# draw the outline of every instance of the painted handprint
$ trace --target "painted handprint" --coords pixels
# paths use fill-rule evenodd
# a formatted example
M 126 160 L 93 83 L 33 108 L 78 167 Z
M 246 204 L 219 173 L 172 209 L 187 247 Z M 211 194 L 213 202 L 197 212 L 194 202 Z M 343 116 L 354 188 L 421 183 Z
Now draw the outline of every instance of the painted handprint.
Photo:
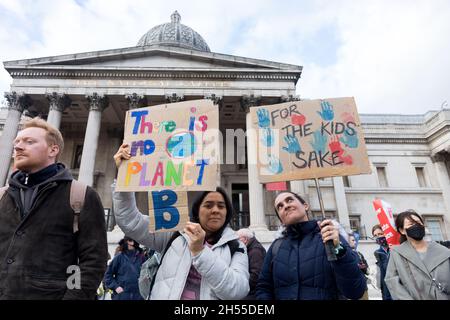
M 359 140 L 356 134 L 350 135 L 349 135 L 347 131 L 344 131 L 344 136 L 342 136 L 339 140 L 343 143 L 350 148 L 357 148 L 359 143 Z
M 288 134 L 288 135 L 285 136 L 284 139 L 287 145 L 287 147 L 283 147 L 281 148 L 289 153 L 293 153 L 294 154 L 301 151 L 301 147 L 298 141 L 297 137 Z
M 282 172 L 283 170 L 282 165 L 279 159 L 273 155 L 268 155 L 269 164 L 268 166 L 268 170 L 274 174 L 278 174 Z
M 258 126 L 261 128 L 266 128 L 270 126 L 270 124 L 269 113 L 267 109 L 262 108 L 255 111 L 257 112 L 258 120 Z
M 302 114 L 296 115 L 298 114 L 293 114 L 291 117 L 291 124 L 294 125 L 304 125 L 306 121 L 306 117 Z
M 336 137 L 330 141 L 329 146 L 331 153 L 336 153 L 340 161 L 348 165 L 351 165 L 353 162 L 351 155 L 344 156 L 344 150 L 343 150 L 340 142 L 338 137 Z
M 342 119 L 345 123 L 350 122 L 355 122 L 355 119 L 353 113 L 348 112 L 344 112 L 341 117 Z
M 315 152 L 320 152 L 323 154 L 325 154 L 326 150 L 327 138 L 327 136 L 322 135 L 322 134 L 319 129 L 318 131 L 313 132 L 313 139 L 310 143 Z
M 321 117 L 324 121 L 330 121 L 334 119 L 334 115 L 333 106 L 327 101 L 321 101 L 321 112 L 317 111 L 317 112 Z
M 264 146 L 269 147 L 273 146 L 274 142 L 274 136 L 273 129 L 269 128 L 264 128 L 260 131 L 262 131 L 261 136 L 261 141 Z

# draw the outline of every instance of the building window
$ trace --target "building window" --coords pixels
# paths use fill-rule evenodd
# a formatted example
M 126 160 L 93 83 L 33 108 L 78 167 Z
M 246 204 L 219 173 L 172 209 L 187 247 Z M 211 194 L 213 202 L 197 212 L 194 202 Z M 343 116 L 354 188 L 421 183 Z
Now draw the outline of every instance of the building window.
M 378 177 L 379 187 L 386 188 L 388 187 L 388 183 L 386 173 L 386 168 L 383 166 L 378 166 L 380 167 L 376 167 L 377 175 Z
M 311 214 L 313 219 L 320 220 L 322 219 L 322 212 L 320 211 L 312 211 Z M 336 219 L 336 215 L 334 211 L 325 211 L 325 218 L 328 219 Z
M 431 234 L 431 237 L 433 241 L 442 241 L 444 240 L 441 226 L 442 218 L 434 217 L 432 218 L 425 218 L 425 224 L 428 230 Z
M 83 149 L 83 144 L 77 144 L 74 149 L 74 153 L 72 165 L 72 169 L 79 169 L 81 164 L 81 160 Z
M 351 187 L 349 178 L 350 177 L 346 176 L 341 177 L 343 178 L 343 181 L 344 187 Z
M 420 188 L 424 188 L 427 187 L 427 181 L 425 175 L 424 167 L 415 167 L 416 175 L 417 175 L 418 183 Z
M 361 216 L 359 215 L 350 215 L 349 218 L 350 227 L 351 231 L 359 234 L 360 239 L 367 240 L 367 235 L 366 230 L 364 225 L 361 225 Z

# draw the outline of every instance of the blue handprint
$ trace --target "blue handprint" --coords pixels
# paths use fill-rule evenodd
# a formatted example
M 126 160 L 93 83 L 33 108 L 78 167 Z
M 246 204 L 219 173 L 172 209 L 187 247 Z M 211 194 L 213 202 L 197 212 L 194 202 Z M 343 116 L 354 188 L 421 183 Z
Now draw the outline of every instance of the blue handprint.
M 262 130 L 261 141 L 265 147 L 266 146 L 269 147 L 273 146 L 274 142 L 273 130 L 270 128 L 263 128 Z
M 266 128 L 270 126 L 270 124 L 269 113 L 267 109 L 262 108 L 255 111 L 257 112 L 258 120 L 258 126 L 261 128 Z
M 321 104 L 321 112 L 317 111 L 317 112 L 321 117 L 324 121 L 330 121 L 334 119 L 334 115 L 333 106 L 327 101 L 322 101 Z
M 269 161 L 269 168 L 268 166 L 269 171 L 273 173 L 274 174 L 278 174 L 282 172 L 283 170 L 282 165 L 279 159 L 276 157 L 272 155 L 268 155 Z
M 350 148 L 357 148 L 359 143 L 359 140 L 356 134 L 351 135 L 350 136 L 346 130 L 344 133 L 344 136 L 339 139 L 342 142 L 347 146 Z
M 285 136 L 284 139 L 287 145 L 287 147 L 283 147 L 283 150 L 287 151 L 288 153 L 292 153 L 294 154 L 301 151 L 301 147 L 299 143 L 297 138 L 294 136 L 289 134 Z
M 315 151 L 318 152 L 320 151 L 323 155 L 326 152 L 327 136 L 322 135 L 322 134 L 319 129 L 318 131 L 313 132 L 313 139 L 310 143 L 310 144 Z

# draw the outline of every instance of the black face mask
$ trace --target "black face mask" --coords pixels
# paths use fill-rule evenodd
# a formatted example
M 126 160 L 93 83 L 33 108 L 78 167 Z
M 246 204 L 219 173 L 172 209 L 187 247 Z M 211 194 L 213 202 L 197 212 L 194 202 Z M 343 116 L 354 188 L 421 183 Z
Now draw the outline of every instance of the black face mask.
M 414 224 L 414 225 L 410 227 L 407 229 L 405 229 L 408 236 L 409 237 L 415 240 L 419 241 L 423 239 L 425 235 L 425 227 L 422 225 L 418 224 Z
M 376 242 L 381 246 L 386 247 L 388 247 L 388 244 L 385 236 L 381 236 L 381 237 L 376 238 Z

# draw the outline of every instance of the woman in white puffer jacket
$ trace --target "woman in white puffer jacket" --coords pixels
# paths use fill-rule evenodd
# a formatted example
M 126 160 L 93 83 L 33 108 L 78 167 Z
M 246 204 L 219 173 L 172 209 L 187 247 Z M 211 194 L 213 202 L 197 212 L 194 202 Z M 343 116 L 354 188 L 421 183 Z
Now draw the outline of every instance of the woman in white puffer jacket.
M 238 241 L 238 237 L 228 225 L 233 213 L 231 202 L 223 189 L 217 187 L 217 191 L 204 192 L 194 203 L 192 209 L 192 222 L 188 222 L 181 235 L 175 238 L 168 249 L 157 272 L 150 298 L 152 300 L 224 300 L 243 299 L 249 292 L 248 258 L 245 245 Z M 126 192 L 114 192 L 113 199 L 116 222 L 125 234 L 146 246 L 162 253 L 172 236 L 171 232 L 159 233 L 150 233 L 148 228 L 149 222 L 149 217 L 140 213 L 136 205 L 134 193 Z M 114 157 L 117 167 L 123 159 L 130 159 L 129 148 L 128 144 L 123 144 Z M 238 243 L 238 248 L 232 255 L 230 242 Z

